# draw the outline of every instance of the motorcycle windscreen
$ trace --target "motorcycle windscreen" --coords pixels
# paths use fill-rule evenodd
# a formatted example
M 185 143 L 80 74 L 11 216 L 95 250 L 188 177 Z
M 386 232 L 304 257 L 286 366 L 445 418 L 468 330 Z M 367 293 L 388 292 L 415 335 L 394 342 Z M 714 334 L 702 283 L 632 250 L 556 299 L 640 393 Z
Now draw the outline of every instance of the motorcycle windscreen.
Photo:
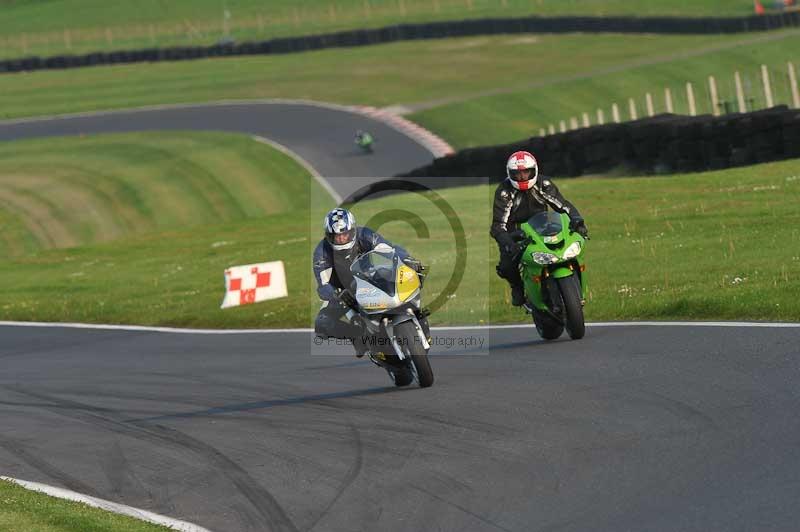
M 562 231 L 563 227 L 561 215 L 553 211 L 543 211 L 532 216 L 528 221 L 528 223 L 534 231 L 543 236 L 548 237 L 559 235 Z
M 374 250 L 359 257 L 350 268 L 351 272 L 355 278 L 365 281 L 389 296 L 394 298 L 396 291 L 396 283 L 397 277 L 396 270 L 398 262 L 393 248 L 391 251 L 380 251 Z

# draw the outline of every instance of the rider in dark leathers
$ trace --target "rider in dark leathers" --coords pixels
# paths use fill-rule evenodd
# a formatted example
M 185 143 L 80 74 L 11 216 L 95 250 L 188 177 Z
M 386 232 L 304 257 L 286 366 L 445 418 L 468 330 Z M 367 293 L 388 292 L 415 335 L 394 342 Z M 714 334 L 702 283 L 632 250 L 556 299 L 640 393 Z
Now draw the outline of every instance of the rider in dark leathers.
M 412 257 L 401 247 L 391 243 L 369 228 L 356 226 L 353 214 L 345 209 L 337 208 L 329 212 L 324 220 L 325 236 L 316 247 L 313 257 L 313 270 L 317 285 L 317 292 L 323 303 L 315 321 L 315 333 L 322 338 L 339 338 L 352 340 L 358 356 L 362 356 L 368 347 L 360 325 L 350 322 L 345 315 L 351 307 L 355 308 L 357 304 L 355 298 L 350 289 L 353 278 L 350 267 L 359 256 L 374 249 L 380 244 L 384 244 L 394 249 L 397 254 L 405 263 L 419 272 L 423 269 L 421 263 Z
M 497 274 L 508 281 L 511 287 L 513 305 L 520 306 L 525 303 L 524 289 L 519 270 L 520 248 L 510 234 L 519 229 L 520 225 L 538 212 L 545 211 L 549 207 L 557 212 L 567 214 L 570 219 L 570 230 L 588 238 L 588 231 L 582 217 L 574 205 L 563 197 L 554 183 L 547 178 L 538 175 L 538 164 L 531 152 L 519 151 L 511 155 L 506 163 L 507 177 L 497 188 L 494 196 L 493 217 L 490 234 L 497 241 L 500 251 L 500 261 L 497 267 Z

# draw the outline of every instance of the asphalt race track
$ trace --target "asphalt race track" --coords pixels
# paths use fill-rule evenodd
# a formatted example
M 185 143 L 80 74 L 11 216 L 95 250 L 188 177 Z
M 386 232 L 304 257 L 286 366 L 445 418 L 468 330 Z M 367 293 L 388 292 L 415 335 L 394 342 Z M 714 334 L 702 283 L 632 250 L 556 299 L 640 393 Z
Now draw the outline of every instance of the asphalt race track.
M 437 381 L 431 389 L 393 388 L 383 370 L 353 356 L 351 347 L 315 348 L 309 332 L 229 334 L 188 334 L 135 330 L 0 326 L 0 474 L 66 488 L 192 522 L 218 532 L 261 531 L 685 531 L 781 531 L 798 529 L 800 485 L 800 328 L 620 325 L 615 327 L 589 326 L 583 341 L 540 342 L 531 328 L 436 330 L 432 362 Z M 244 131 L 274 139 L 308 160 L 322 175 L 390 175 L 430 160 L 431 154 L 394 130 L 356 114 L 344 118 L 331 109 L 261 104 L 124 112 L 78 118 L 0 124 L 0 139 L 51 135 L 158 129 L 210 129 Z M 362 157 L 352 147 L 352 130 L 364 126 L 396 149 Z
M 243 133 L 265 137 L 288 148 L 311 165 L 323 176 L 363 178 L 389 176 L 428 164 L 433 160 L 433 155 L 425 148 L 407 136 L 380 121 L 340 108 L 300 103 L 270 102 L 245 102 L 203 105 L 169 106 L 137 110 L 119 111 L 55 118 L 0 122 L 0 141 L 55 136 L 165 130 L 210 130 Z M 353 142 L 355 132 L 359 129 L 368 130 L 375 138 L 374 152 L 366 155 Z M 330 183 L 343 197 L 372 180 L 352 179 L 359 186 L 351 188 L 347 180 L 335 179 Z
M 2 372 L 0 376 L 0 470 L 6 475 L 60 486 L 193 522 L 216 531 L 311 530 L 624 531 L 797 530 L 800 486 L 800 400 L 798 346 L 800 328 L 589 327 L 585 340 L 543 343 L 531 328 L 484 330 L 484 348 L 447 347 L 440 339 L 472 337 L 481 331 L 439 331 L 432 361 L 437 380 L 431 389 L 395 389 L 381 369 L 352 356 L 349 346 L 329 356 L 313 355 L 309 332 L 231 335 L 200 335 L 135 331 L 0 327 Z

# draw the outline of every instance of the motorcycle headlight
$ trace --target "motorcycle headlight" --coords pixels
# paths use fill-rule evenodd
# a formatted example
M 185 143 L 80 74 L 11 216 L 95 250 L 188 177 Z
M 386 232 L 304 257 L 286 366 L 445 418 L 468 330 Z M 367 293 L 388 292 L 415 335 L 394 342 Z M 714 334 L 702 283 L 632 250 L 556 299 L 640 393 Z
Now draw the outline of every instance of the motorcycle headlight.
M 549 253 L 537 252 L 533 252 L 533 260 L 537 263 L 541 265 L 545 265 L 557 263 L 561 260 L 555 255 Z
M 575 257 L 580 254 L 581 250 L 581 246 L 579 242 L 575 242 L 569 246 L 565 251 L 563 255 L 563 259 L 570 259 Z

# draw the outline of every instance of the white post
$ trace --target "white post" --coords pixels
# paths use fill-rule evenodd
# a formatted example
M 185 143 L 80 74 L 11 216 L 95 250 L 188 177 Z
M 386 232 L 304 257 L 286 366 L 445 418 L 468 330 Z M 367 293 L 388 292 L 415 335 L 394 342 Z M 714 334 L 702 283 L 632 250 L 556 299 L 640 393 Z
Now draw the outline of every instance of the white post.
M 562 119 L 559 123 L 559 129 L 561 133 L 565 133 L 567 130 L 566 122 L 563 120 Z
M 736 89 L 737 97 L 738 108 L 740 113 L 746 113 L 747 109 L 745 101 L 744 91 L 741 77 L 739 72 L 737 70 L 735 73 L 735 85 Z
M 621 122 L 619 109 L 618 105 L 615 103 L 613 104 L 612 105 L 612 114 L 613 120 L 616 124 Z
M 795 69 L 794 64 L 788 61 L 788 71 L 790 87 L 791 92 L 792 96 L 793 108 L 800 108 L 800 92 L 798 91 L 798 87 Z
M 768 109 L 774 106 L 774 104 L 770 81 L 769 74 L 768 70 L 766 65 L 761 65 L 762 78 L 766 105 Z
M 605 121 L 605 118 L 603 109 L 597 109 L 597 121 L 598 125 L 604 125 Z
M 717 90 L 716 80 L 713 76 L 709 76 L 708 80 L 709 84 L 709 90 L 711 101 L 712 109 L 712 113 L 715 117 L 720 115 L 719 102 Z
M 546 134 L 546 130 L 544 128 L 540 128 L 539 131 L 539 135 L 540 137 L 544 137 Z
M 653 101 L 651 93 L 647 92 L 649 93 L 646 93 L 646 104 L 647 112 L 649 117 L 653 117 L 655 114 Z
M 637 113 L 636 106 L 635 102 L 633 98 L 629 98 L 629 112 L 630 120 L 634 121 L 638 119 Z
M 664 88 L 665 103 L 665 107 L 667 112 L 672 114 L 674 112 L 672 96 L 670 88 Z
M 686 87 L 688 104 L 689 108 L 689 116 L 696 116 L 697 114 L 696 104 L 694 94 L 693 87 L 691 83 L 687 81 Z
M 551 135 L 555 134 L 556 132 L 555 126 L 553 124 L 549 124 L 548 127 L 548 134 Z
M 588 113 L 584 112 L 582 115 L 582 124 L 584 128 L 587 128 L 591 126 L 589 115 Z
M 570 130 L 574 130 L 578 129 L 578 122 L 577 118 L 571 116 L 569 124 L 570 126 Z

